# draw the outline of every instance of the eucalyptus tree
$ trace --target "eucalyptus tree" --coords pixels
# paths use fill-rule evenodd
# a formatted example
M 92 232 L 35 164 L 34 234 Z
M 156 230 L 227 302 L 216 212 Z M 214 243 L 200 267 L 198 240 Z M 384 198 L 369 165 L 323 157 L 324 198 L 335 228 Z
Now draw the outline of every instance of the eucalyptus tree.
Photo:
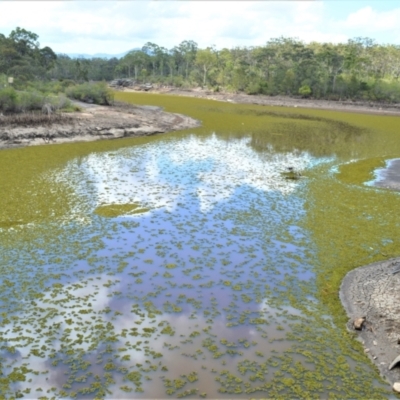
M 185 40 L 179 44 L 177 49 L 179 52 L 181 56 L 185 66 L 185 79 L 188 79 L 189 69 L 189 68 L 195 64 L 197 55 L 198 48 L 198 44 L 192 40 Z
M 141 50 L 149 56 L 149 59 L 152 65 L 152 75 L 155 76 L 156 74 L 156 70 L 158 59 L 159 50 L 159 46 L 156 44 L 151 42 L 147 42 L 142 48 Z
M 217 58 L 216 53 L 213 48 L 209 47 L 205 48 L 207 49 L 201 49 L 197 51 L 195 63 L 201 68 L 203 75 L 203 86 L 205 86 L 210 69 L 217 64 Z
M 400 74 L 400 45 L 388 45 L 387 48 L 387 65 L 386 70 L 388 73 L 389 77 L 393 77 L 396 81 L 399 80 Z
M 47 71 L 53 67 L 57 57 L 53 50 L 49 47 L 40 48 L 38 40 L 38 35 L 27 30 L 18 27 L 10 33 L 8 37 L 2 34 L 0 36 L 0 73 L 16 76 L 16 81 L 25 81 L 29 79 L 45 79 Z
M 121 59 L 120 63 L 128 69 L 128 76 L 131 77 L 131 68 L 133 68 L 135 79 L 137 81 L 140 71 L 148 65 L 150 60 L 150 56 L 146 52 L 139 50 L 133 50 L 128 53 Z

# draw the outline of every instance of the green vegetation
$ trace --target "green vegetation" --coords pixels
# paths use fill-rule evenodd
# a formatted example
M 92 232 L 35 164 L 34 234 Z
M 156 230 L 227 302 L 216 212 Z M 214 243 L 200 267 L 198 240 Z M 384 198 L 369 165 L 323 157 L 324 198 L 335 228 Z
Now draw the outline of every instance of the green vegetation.
M 216 50 L 213 46 L 200 50 L 194 41 L 186 41 L 169 50 L 152 43 L 145 44 L 141 51 L 132 51 L 120 60 L 115 70 L 116 77 L 132 77 L 139 82 L 152 82 L 181 87 L 203 86 L 216 91 L 220 90 L 245 92 L 249 94 L 285 95 L 337 100 L 351 99 L 369 101 L 400 102 L 400 86 L 399 77 L 400 47 L 395 45 L 379 45 L 369 38 L 357 38 L 349 40 L 346 44 L 319 43 L 315 42 L 308 44 L 292 38 L 280 37 L 269 41 L 265 46 L 247 47 Z
M 318 99 L 375 101 L 391 103 L 400 102 L 400 71 L 398 67 L 400 60 L 400 46 L 376 44 L 373 39 L 358 37 L 339 44 L 313 42 L 308 44 L 292 38 L 283 37 L 272 39 L 263 46 L 226 48 L 218 50 L 213 46 L 201 50 L 193 40 L 185 40 L 170 50 L 149 41 L 141 49 L 129 52 L 122 59 L 74 59 L 64 55 L 57 55 L 48 47 L 40 48 L 37 34 L 16 27 L 7 38 L 0 34 L 0 88 L 7 84 L 7 77 L 14 76 L 14 88 L 24 90 L 34 82 L 50 82 L 54 93 L 62 92 L 71 84 L 93 81 L 110 81 L 115 78 L 133 78 L 138 84 L 147 82 L 186 88 L 201 86 L 215 91 L 244 92 L 248 94 L 285 95 Z M 113 101 L 109 93 L 99 87 L 85 86 L 68 90 L 73 98 L 108 104 Z
M 114 218 L 123 215 L 128 215 L 144 213 L 150 210 L 143 207 L 139 204 L 133 204 L 115 204 L 98 206 L 93 212 L 104 217 Z
M 27 91 L 18 91 L 11 87 L 0 89 L 0 111 L 8 113 L 16 113 L 46 109 L 50 112 L 61 110 L 69 110 L 72 106 L 71 101 L 63 94 L 49 94 L 40 92 L 35 90 Z
M 85 102 L 103 105 L 111 105 L 113 102 L 113 93 L 107 86 L 106 82 L 101 82 L 97 83 L 85 83 L 78 85 L 71 86 L 66 89 L 66 95 L 71 98 Z

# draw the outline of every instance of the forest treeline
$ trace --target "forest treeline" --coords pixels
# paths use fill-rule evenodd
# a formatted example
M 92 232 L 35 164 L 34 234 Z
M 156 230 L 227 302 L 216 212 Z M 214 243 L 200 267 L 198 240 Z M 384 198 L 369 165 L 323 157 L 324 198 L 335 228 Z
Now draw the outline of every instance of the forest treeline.
M 339 44 L 313 42 L 308 44 L 297 39 L 282 37 L 270 40 L 264 46 L 225 48 L 218 51 L 215 47 L 199 48 L 196 42 L 187 39 L 170 50 L 149 41 L 141 49 L 129 52 L 121 59 L 114 58 L 110 59 L 94 58 L 90 59 L 72 58 L 66 55 L 57 55 L 48 47 L 40 47 L 37 35 L 24 29 L 17 28 L 7 37 L 0 33 L 0 83 L 5 85 L 7 76 L 13 76 L 15 80 L 15 88 L 22 87 L 29 81 L 52 81 L 81 83 L 87 81 L 110 81 L 116 78 L 131 78 L 140 83 L 149 82 L 184 88 L 201 86 L 217 91 L 244 92 L 248 94 L 282 95 L 312 97 L 318 99 L 360 99 L 368 101 L 400 102 L 400 45 L 389 44 L 385 45 L 375 43 L 371 38 L 355 38 Z

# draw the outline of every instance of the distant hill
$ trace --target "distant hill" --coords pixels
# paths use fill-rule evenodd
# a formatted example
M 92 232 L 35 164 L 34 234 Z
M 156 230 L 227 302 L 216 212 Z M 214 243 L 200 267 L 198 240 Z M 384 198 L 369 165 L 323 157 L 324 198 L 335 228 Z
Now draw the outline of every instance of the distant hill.
M 84 58 L 84 59 L 101 58 L 109 59 L 114 58 L 114 57 L 119 59 L 123 57 L 129 52 L 135 50 L 141 50 L 141 48 L 135 48 L 130 50 L 123 53 L 116 54 L 98 53 L 94 54 L 76 53 L 63 53 L 61 54 L 66 55 L 72 58 Z

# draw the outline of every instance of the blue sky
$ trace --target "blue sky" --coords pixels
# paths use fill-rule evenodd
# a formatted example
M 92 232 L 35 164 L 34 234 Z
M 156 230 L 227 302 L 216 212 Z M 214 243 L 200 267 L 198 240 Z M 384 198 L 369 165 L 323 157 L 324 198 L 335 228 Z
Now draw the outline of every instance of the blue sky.
M 0 1 L 0 33 L 8 35 L 17 25 L 39 34 L 41 46 L 50 46 L 58 53 L 102 53 L 117 54 L 133 48 L 141 47 L 149 41 L 169 49 L 185 40 L 195 40 L 201 48 L 214 45 L 218 48 L 241 46 L 256 46 L 265 44 L 268 40 L 282 36 L 298 38 L 306 42 L 314 41 L 325 42 L 346 42 L 349 38 L 360 37 L 370 37 L 378 43 L 400 44 L 400 1 L 392 0 L 362 0 L 266 1 L 146 1 Z

